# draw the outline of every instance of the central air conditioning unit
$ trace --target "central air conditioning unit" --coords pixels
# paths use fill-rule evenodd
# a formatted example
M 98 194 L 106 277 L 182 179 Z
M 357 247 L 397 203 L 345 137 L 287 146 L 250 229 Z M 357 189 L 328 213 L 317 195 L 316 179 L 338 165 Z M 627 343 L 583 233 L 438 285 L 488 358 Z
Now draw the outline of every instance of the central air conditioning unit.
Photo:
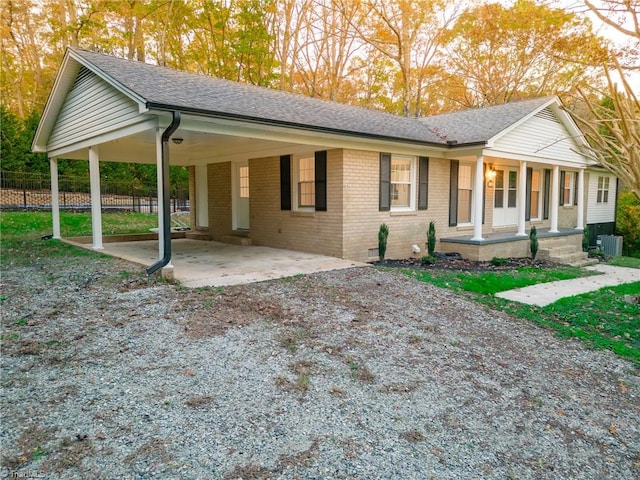
M 601 251 L 607 255 L 614 256 L 622 256 L 623 236 L 605 235 L 599 235 L 597 238 L 597 245 L 601 250 Z

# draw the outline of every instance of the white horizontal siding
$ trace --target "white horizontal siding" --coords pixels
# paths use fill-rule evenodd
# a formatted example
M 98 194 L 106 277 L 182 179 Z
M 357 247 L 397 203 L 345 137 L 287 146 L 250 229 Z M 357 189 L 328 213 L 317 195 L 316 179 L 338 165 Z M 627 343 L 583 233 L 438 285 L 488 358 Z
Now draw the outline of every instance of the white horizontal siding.
M 607 173 L 590 172 L 587 188 L 587 224 L 612 222 L 615 221 L 616 189 L 616 177 Z M 609 177 L 609 188 L 608 203 L 597 203 L 598 177 Z
M 78 74 L 75 83 L 67 95 L 49 139 L 47 150 L 58 149 L 138 122 L 143 119 L 139 111 L 137 103 L 105 82 L 86 68 L 82 68 Z
M 585 159 L 576 152 L 577 147 L 568 130 L 557 119 L 550 109 L 545 109 L 508 133 L 496 140 L 494 147 L 498 150 L 514 152 L 553 160 L 557 160 L 574 163 L 578 165 L 585 165 Z

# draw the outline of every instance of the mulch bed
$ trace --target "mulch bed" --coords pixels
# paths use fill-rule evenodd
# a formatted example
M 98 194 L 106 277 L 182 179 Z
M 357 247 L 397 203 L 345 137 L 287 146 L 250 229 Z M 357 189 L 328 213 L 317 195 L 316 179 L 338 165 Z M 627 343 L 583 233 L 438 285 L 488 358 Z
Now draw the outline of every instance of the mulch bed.
M 521 267 L 548 268 L 559 265 L 549 261 L 538 259 L 534 260 L 530 258 L 507 258 L 503 264 L 499 265 L 494 264 L 489 261 L 474 261 L 462 258 L 459 254 L 436 254 L 437 260 L 432 264 L 422 264 L 421 258 L 413 258 L 386 260 L 383 262 L 372 262 L 373 265 L 382 267 L 436 270 L 444 269 L 448 270 L 467 271 L 510 271 Z

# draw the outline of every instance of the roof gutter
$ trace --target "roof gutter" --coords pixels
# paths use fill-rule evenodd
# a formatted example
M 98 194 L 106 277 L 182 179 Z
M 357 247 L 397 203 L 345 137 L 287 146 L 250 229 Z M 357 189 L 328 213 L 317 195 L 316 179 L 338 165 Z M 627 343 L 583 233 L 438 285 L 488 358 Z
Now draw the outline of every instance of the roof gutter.
M 181 120 L 181 116 L 180 111 L 174 110 L 172 121 L 163 133 L 161 139 L 162 173 L 162 191 L 163 203 L 162 207 L 163 231 L 163 250 L 164 254 L 162 258 L 145 270 L 150 275 L 170 263 L 171 257 L 171 233 L 170 190 L 169 186 L 170 182 L 169 173 L 169 149 L 168 142 L 172 134 L 176 131 L 180 124 Z
M 244 115 L 185 107 L 180 107 L 184 113 L 193 115 L 227 120 L 248 122 L 254 124 L 287 128 L 294 128 L 314 132 L 341 135 L 352 137 L 386 141 L 411 143 L 412 144 L 442 149 L 444 151 L 453 149 L 464 146 L 486 145 L 485 141 L 470 142 L 463 144 L 451 144 L 444 141 L 441 143 L 421 140 L 351 131 L 343 130 L 335 128 L 313 126 L 291 122 L 260 118 Z M 170 110 L 175 107 L 167 104 L 152 102 L 147 102 L 146 106 L 150 110 L 156 109 L 162 111 Z

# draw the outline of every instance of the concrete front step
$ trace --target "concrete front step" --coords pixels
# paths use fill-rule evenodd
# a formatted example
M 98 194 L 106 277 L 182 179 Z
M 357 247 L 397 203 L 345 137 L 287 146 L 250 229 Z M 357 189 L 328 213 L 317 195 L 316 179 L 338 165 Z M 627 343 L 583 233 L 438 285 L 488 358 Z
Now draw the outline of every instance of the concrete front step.
M 585 252 L 575 252 L 571 253 L 567 253 L 556 255 L 551 256 L 548 260 L 561 264 L 572 265 L 575 263 L 584 261 L 588 258 L 588 254 Z
M 188 239 L 197 240 L 207 241 L 211 240 L 211 236 L 209 232 L 207 231 L 191 231 L 186 233 L 185 237 Z
M 216 240 L 220 241 L 218 242 L 234 245 L 244 246 L 248 246 L 252 244 L 251 240 L 252 239 L 246 236 L 234 235 L 225 235 Z
M 595 258 L 585 258 L 585 259 L 574 262 L 571 263 L 570 266 L 579 267 L 584 267 L 594 265 L 599 263 L 599 260 Z
M 538 256 L 542 259 L 549 259 L 554 256 L 559 256 L 567 254 L 575 253 L 576 251 L 575 246 L 567 245 L 562 246 L 558 246 L 551 248 L 546 247 L 544 248 L 540 248 L 538 252 Z M 579 253 L 584 253 L 583 251 Z

